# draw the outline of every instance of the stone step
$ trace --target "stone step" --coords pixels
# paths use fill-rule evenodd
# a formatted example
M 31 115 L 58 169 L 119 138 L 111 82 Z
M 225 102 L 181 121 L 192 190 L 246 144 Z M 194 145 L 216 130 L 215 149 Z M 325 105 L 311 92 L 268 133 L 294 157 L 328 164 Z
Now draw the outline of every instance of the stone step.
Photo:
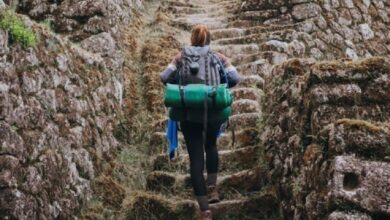
M 241 44 L 221 45 L 216 45 L 213 41 L 212 43 L 212 48 L 214 51 L 223 53 L 226 56 L 230 58 L 235 56 L 238 54 L 245 54 L 249 53 L 251 54 L 260 52 L 259 47 L 257 44 Z
M 199 24 L 205 24 L 210 30 L 214 29 L 225 28 L 227 27 L 227 18 L 225 17 L 211 17 L 203 16 L 200 14 L 197 14 L 193 15 L 189 15 L 185 17 L 181 17 L 174 19 L 172 23 L 174 25 L 172 26 L 177 26 L 184 27 L 185 30 L 191 30 L 194 25 Z
M 220 175 L 217 182 L 218 190 L 222 198 L 227 198 L 233 193 L 239 193 L 244 194 L 255 191 L 260 190 L 263 185 L 264 181 L 263 171 L 262 171 L 258 167 L 240 171 L 233 174 L 227 175 Z M 152 191 L 158 192 L 167 195 L 180 195 L 185 198 L 188 197 L 190 198 L 192 194 L 192 188 L 191 179 L 189 174 L 181 174 L 176 172 L 154 171 L 149 173 L 146 180 L 146 189 Z M 207 174 L 205 174 L 205 179 L 207 179 Z
M 217 140 L 217 145 L 219 150 L 226 149 L 236 149 L 248 146 L 257 144 L 260 140 L 260 134 L 259 130 L 255 128 L 251 128 L 240 130 L 236 130 L 233 128 L 228 128 Z
M 233 102 L 232 107 L 232 115 L 236 115 L 246 113 L 254 113 L 262 111 L 258 101 L 246 99 L 241 99 Z
M 259 113 L 247 113 L 231 116 L 229 119 L 230 126 L 234 129 L 238 130 L 242 129 L 251 128 L 257 128 L 261 122 L 262 118 L 261 116 L 261 112 L 257 112 Z
M 230 38 L 242 36 L 244 35 L 246 30 L 245 29 L 237 28 L 226 28 L 224 29 L 218 29 L 211 31 L 210 30 L 213 42 L 214 41 L 219 39 Z
M 231 60 L 233 65 L 242 66 L 242 65 L 251 64 L 262 61 L 262 62 L 266 61 L 273 64 L 279 64 L 287 60 L 288 56 L 286 53 L 283 53 L 278 51 L 279 49 L 275 47 L 270 46 L 270 47 L 266 49 L 271 49 L 269 50 L 262 50 L 262 52 L 249 54 L 239 54 L 232 58 Z
M 174 6 L 173 11 L 178 11 L 174 13 L 174 14 L 176 18 L 183 17 L 192 16 L 203 17 L 207 17 L 211 18 L 216 17 L 227 17 L 226 14 L 228 14 L 226 9 L 222 7 L 212 6 L 208 7 L 194 8 L 191 8 L 194 10 L 182 10 L 186 8 L 182 7 L 175 7 Z M 229 20 L 228 18 L 227 21 Z
M 170 25 L 176 27 L 189 31 L 191 31 L 192 27 L 197 24 L 199 23 L 203 23 L 207 25 L 211 31 L 212 30 L 221 27 L 225 27 L 226 25 L 217 21 L 212 20 L 214 19 L 209 19 L 209 21 L 207 22 L 205 22 L 206 19 L 203 21 L 197 20 L 199 21 L 194 21 L 193 23 L 189 21 L 186 21 L 182 19 L 183 20 L 177 20 L 171 21 Z
M 259 53 L 255 53 L 251 54 L 250 53 L 242 54 L 238 54 L 231 58 L 231 60 L 232 64 L 236 66 L 239 65 L 243 65 L 247 63 L 251 63 L 256 61 L 262 59 L 262 52 L 257 52 Z
M 261 34 L 253 34 L 242 36 L 229 38 L 221 39 L 214 41 L 215 44 L 223 45 L 232 44 L 246 44 L 257 43 L 255 44 L 261 43 L 267 40 L 267 36 L 263 33 Z
M 251 11 L 247 11 L 241 12 L 239 16 L 240 18 L 240 20 L 249 20 L 264 21 L 269 19 L 274 18 L 280 15 L 280 11 L 276 9 L 267 9 L 269 10 Z
M 243 44 L 256 43 L 258 44 L 266 42 L 270 40 L 289 41 L 293 40 L 292 39 L 292 33 L 296 31 L 292 29 L 284 29 L 282 30 L 268 31 L 257 33 L 253 30 L 251 30 L 255 33 L 246 33 L 246 35 L 242 36 L 234 37 L 230 38 L 220 39 L 215 42 L 217 44 L 223 45 L 224 44 Z
M 271 32 L 284 31 L 288 30 L 292 32 L 292 31 L 296 30 L 297 26 L 301 25 L 297 23 L 296 24 L 286 25 L 258 25 L 245 28 L 245 35 L 254 34 L 268 33 Z
M 272 50 L 262 50 L 262 52 L 250 54 L 239 54 L 232 58 L 231 60 L 233 65 L 238 65 L 238 67 L 240 67 L 247 64 L 264 64 L 266 63 L 279 64 L 283 62 L 288 58 L 287 54 L 279 52 L 277 48 L 271 47 L 269 48 Z
M 281 219 L 275 207 L 277 207 L 277 198 L 275 194 L 271 192 L 264 190 L 264 192 L 257 192 L 253 194 L 248 197 L 244 197 L 239 199 L 233 199 L 210 205 L 210 209 L 212 210 L 214 220 L 226 220 L 230 219 L 239 220 L 264 219 L 264 220 L 275 219 Z
M 268 75 L 272 67 L 272 66 L 268 61 L 267 59 L 260 59 L 253 62 L 245 64 L 239 65 L 236 67 L 239 73 L 244 76 L 257 75 L 263 77 Z
M 249 75 L 245 76 L 245 75 L 241 77 L 241 80 L 237 86 L 237 88 L 243 88 L 247 87 L 252 88 L 258 88 L 263 90 L 265 81 L 264 80 L 263 78 L 257 75 Z
M 200 8 L 202 7 L 200 7 L 195 5 L 188 2 L 176 1 L 163 1 L 162 3 L 161 1 L 161 6 L 168 6 L 183 7 Z
M 151 137 L 150 143 L 148 149 L 148 154 L 150 155 L 163 154 L 165 153 L 166 155 L 168 143 L 165 131 L 163 132 L 154 132 Z M 184 138 L 181 132 L 178 133 L 178 137 L 179 145 L 181 146 L 185 146 L 185 143 Z
M 208 11 L 205 9 L 197 7 L 185 6 L 173 6 L 169 5 L 164 8 L 170 12 L 171 12 L 177 16 L 181 15 L 192 14 L 205 13 Z
M 235 101 L 237 101 L 241 99 L 246 99 L 253 100 L 259 102 L 260 102 L 263 95 L 263 91 L 261 89 L 255 88 L 233 88 L 231 91 Z
M 258 26 L 262 26 L 263 24 L 263 22 L 262 21 L 250 20 L 251 21 L 245 20 L 239 20 L 238 18 L 238 20 L 230 22 L 228 25 L 228 27 L 233 27 L 244 28 L 248 28 Z
M 213 8 L 211 9 L 219 8 L 223 8 L 240 3 L 240 1 L 234 0 L 230 0 L 226 1 L 220 1 L 216 2 L 212 1 L 191 1 L 193 2 L 187 1 L 164 1 L 160 4 L 163 6 L 169 6 L 184 7 L 203 8 Z
M 241 169 L 248 169 L 255 166 L 259 157 L 259 146 L 251 146 L 247 147 L 233 150 L 223 150 L 219 151 L 219 172 L 233 171 L 237 171 Z M 188 154 L 184 154 L 177 157 L 171 162 L 166 154 L 161 154 L 156 157 L 153 162 L 153 171 L 166 171 L 175 172 L 175 171 L 188 173 L 189 169 L 189 161 Z
M 175 197 L 167 197 L 150 192 L 136 192 L 134 194 L 132 202 L 128 209 L 127 219 L 141 220 L 148 219 L 164 219 L 187 220 L 195 220 L 199 214 L 199 208 L 195 200 L 186 199 Z M 212 211 L 214 220 L 227 220 L 232 219 L 236 220 L 265 219 L 279 219 L 277 207 L 277 196 L 270 190 L 263 190 L 263 191 L 252 194 L 248 196 L 229 200 L 222 200 L 220 203 L 210 204 L 210 208 Z

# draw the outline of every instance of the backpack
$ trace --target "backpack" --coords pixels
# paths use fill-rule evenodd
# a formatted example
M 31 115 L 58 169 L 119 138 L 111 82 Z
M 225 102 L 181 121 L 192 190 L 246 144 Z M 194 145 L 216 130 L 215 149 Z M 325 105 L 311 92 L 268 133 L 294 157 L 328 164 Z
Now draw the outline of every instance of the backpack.
M 179 77 L 178 81 L 180 85 L 196 84 L 217 85 L 221 84 L 221 68 L 223 68 L 220 63 L 219 59 L 211 50 L 209 46 L 199 47 L 195 47 L 192 46 L 183 48 L 181 56 L 181 61 L 178 66 L 179 73 L 178 76 Z
M 181 56 L 181 61 L 178 65 L 178 79 L 179 85 L 167 85 L 165 93 L 164 102 L 167 107 L 171 107 L 169 111 L 169 118 L 176 121 L 186 121 L 202 123 L 209 122 L 223 123 L 227 120 L 231 113 L 231 106 L 233 98 L 228 88 L 226 75 L 221 62 L 211 50 L 209 46 L 201 47 L 194 47 L 192 46 L 183 48 Z

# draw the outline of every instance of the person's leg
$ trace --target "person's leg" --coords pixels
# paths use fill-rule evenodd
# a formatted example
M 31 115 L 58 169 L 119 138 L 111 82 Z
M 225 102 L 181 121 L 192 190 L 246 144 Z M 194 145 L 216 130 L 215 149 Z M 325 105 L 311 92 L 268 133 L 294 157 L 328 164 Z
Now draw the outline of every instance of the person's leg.
M 219 131 L 220 127 L 220 124 L 208 124 L 206 143 L 205 149 L 206 153 L 206 161 L 207 175 L 208 173 L 207 180 L 207 185 L 210 186 L 216 186 L 219 160 L 219 159 L 216 141 L 217 143 L 217 135 Z
M 193 187 L 194 193 L 198 201 L 201 211 L 204 211 L 209 209 L 206 184 L 203 174 L 204 168 L 204 154 L 202 133 L 203 129 L 203 125 L 201 124 L 186 122 L 181 122 L 181 129 L 183 133 L 187 148 L 189 156 L 190 162 L 190 168 L 191 180 Z

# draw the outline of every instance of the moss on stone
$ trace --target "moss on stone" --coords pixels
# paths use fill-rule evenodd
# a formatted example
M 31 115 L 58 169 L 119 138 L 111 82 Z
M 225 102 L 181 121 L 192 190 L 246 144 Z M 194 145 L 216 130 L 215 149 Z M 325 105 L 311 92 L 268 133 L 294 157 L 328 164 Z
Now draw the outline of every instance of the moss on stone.
M 354 72 L 366 73 L 379 72 L 385 74 L 390 73 L 390 61 L 387 59 L 383 57 L 371 57 L 358 62 L 354 62 L 349 64 L 348 66 L 352 68 Z
M 340 119 L 336 121 L 336 124 L 340 125 L 341 124 L 349 127 L 358 128 L 363 128 L 371 132 L 379 132 L 383 130 L 383 128 L 377 125 L 371 123 L 367 121 L 355 119 L 349 119 L 343 118 L 345 119 Z

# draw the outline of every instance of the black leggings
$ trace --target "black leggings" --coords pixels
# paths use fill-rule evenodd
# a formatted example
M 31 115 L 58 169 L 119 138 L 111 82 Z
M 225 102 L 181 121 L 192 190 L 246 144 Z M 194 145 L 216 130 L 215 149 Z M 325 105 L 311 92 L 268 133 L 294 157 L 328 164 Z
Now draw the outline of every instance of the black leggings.
M 190 160 L 190 168 L 191 180 L 193 187 L 195 196 L 207 196 L 207 190 L 205 181 L 203 173 L 204 169 L 204 159 L 203 136 L 203 124 L 197 123 L 185 122 L 181 122 L 181 129 L 184 136 Z M 206 156 L 206 166 L 208 174 L 216 174 L 218 170 L 218 153 L 216 145 L 217 135 L 219 131 L 221 124 L 208 124 L 207 129 L 205 146 Z

